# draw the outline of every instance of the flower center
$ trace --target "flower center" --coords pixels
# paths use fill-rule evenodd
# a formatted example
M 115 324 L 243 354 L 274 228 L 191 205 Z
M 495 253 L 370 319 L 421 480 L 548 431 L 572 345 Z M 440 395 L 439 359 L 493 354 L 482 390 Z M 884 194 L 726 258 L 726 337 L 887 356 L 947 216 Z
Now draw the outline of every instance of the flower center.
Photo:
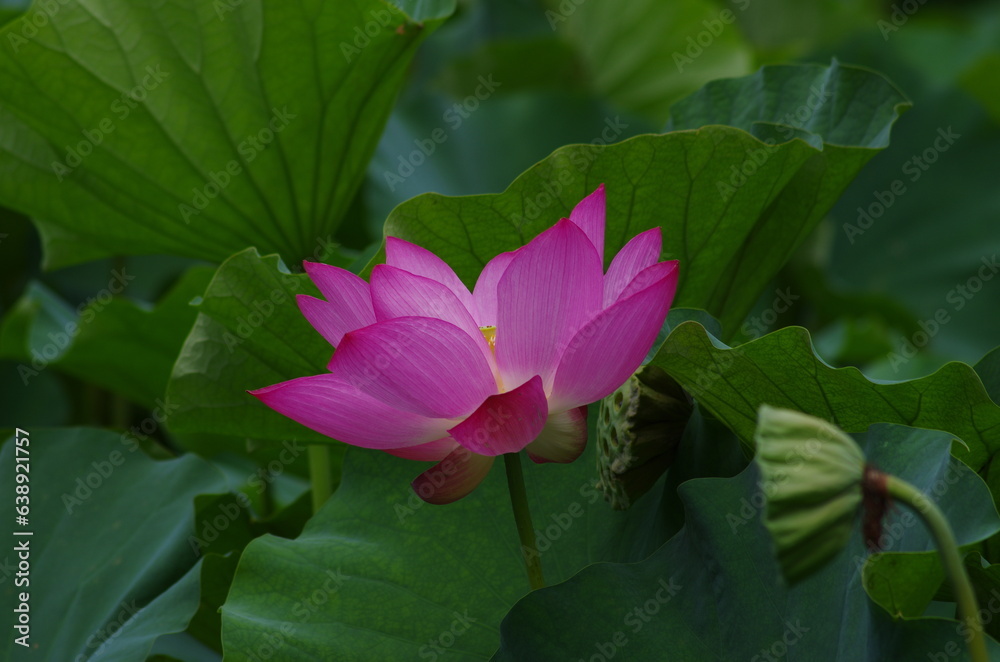
M 496 326 L 490 326 L 488 327 L 480 327 L 480 331 L 481 331 L 488 344 L 491 351 L 495 354 L 495 349 L 496 333 L 497 329 Z
M 487 342 L 491 353 L 495 356 L 496 326 L 490 326 L 488 327 L 480 327 L 480 330 Z M 495 372 L 495 376 L 498 390 L 499 393 L 505 393 L 505 388 L 499 372 Z

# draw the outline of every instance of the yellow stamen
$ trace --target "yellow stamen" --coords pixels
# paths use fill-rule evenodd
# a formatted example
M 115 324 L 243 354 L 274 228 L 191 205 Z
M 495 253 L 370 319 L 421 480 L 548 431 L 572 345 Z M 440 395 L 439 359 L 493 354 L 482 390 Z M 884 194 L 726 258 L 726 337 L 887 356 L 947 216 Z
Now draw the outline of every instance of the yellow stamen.
M 496 326 L 491 326 L 487 327 L 480 327 L 480 331 L 481 331 L 489 346 L 491 352 L 495 352 L 496 330 L 497 332 Z
M 487 342 L 491 352 L 495 357 L 496 326 L 490 326 L 488 327 L 480 327 L 480 330 Z M 501 393 L 505 392 L 503 381 L 499 374 L 494 367 L 496 381 L 499 392 Z

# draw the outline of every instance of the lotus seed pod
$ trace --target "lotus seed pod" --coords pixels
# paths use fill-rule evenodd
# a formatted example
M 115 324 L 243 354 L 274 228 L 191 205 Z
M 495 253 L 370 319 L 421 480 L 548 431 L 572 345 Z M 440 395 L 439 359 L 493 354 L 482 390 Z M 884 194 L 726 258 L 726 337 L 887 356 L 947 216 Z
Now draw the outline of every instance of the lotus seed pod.
M 625 510 L 638 498 L 650 489 L 671 464 L 676 454 L 676 449 L 692 410 L 690 399 L 680 386 L 661 369 L 648 364 L 642 367 L 621 387 L 602 401 L 597 426 L 599 488 L 615 510 Z
M 760 486 L 767 498 L 764 522 L 774 541 L 778 562 L 787 581 L 793 584 L 817 570 L 839 553 L 849 541 L 863 498 L 862 484 L 866 463 L 864 455 L 852 438 L 827 421 L 798 412 L 766 406 L 760 408 L 755 437 L 757 448 L 756 460 L 761 472 Z

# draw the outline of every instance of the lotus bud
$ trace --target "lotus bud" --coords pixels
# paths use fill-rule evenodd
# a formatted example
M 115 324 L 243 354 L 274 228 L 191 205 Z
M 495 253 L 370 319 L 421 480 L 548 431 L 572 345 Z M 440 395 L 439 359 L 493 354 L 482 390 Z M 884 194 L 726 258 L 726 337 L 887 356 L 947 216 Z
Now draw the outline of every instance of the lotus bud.
M 757 448 L 756 460 L 761 472 L 761 486 L 767 498 L 764 524 L 772 535 L 779 564 L 787 581 L 794 583 L 806 577 L 830 560 L 847 545 L 864 498 L 862 486 L 866 468 L 865 457 L 855 441 L 830 422 L 798 412 L 763 405 L 760 409 L 755 436 Z

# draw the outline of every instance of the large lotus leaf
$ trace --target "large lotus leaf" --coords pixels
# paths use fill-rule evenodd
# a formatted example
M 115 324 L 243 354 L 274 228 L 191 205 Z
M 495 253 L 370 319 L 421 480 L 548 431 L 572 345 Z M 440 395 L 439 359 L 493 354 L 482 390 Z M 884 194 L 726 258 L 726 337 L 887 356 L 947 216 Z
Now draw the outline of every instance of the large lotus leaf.
M 168 388 L 168 405 L 172 412 L 171 427 L 180 432 L 204 432 L 280 442 L 290 440 L 321 441 L 329 439 L 269 409 L 247 394 L 247 390 L 266 386 L 289 379 L 323 372 L 333 349 L 306 321 L 295 302 L 295 294 L 321 296 L 306 274 L 290 273 L 276 255 L 261 257 L 252 248 L 233 255 L 219 267 L 202 297 L 196 301 L 197 318 L 176 361 Z
M 227 660 L 246 661 L 270 648 L 282 660 L 337 659 L 345 662 L 408 659 L 437 655 L 440 660 L 486 660 L 497 649 L 499 620 L 528 589 L 501 461 L 470 496 L 447 506 L 426 505 L 410 490 L 409 481 L 428 466 L 360 448 L 348 451 L 340 488 L 295 541 L 266 536 L 253 541 L 244 552 L 231 593 L 223 609 L 223 641 Z M 572 465 L 533 465 L 524 458 L 525 479 L 544 572 L 549 583 L 561 582 L 589 563 L 608 560 L 636 561 L 650 554 L 678 528 L 667 491 L 639 500 L 628 513 L 612 511 L 594 487 L 595 443 Z M 719 461 L 721 447 L 698 442 L 704 429 L 721 438 L 727 433 L 711 422 L 699 422 L 682 442 L 684 462 L 698 475 L 714 475 L 727 464 Z M 710 449 L 714 463 L 705 463 L 701 449 Z
M 725 332 L 733 334 L 764 286 L 818 221 L 865 162 L 887 144 L 889 129 L 906 100 L 886 79 L 867 71 L 834 64 L 829 66 L 809 65 L 766 67 L 752 77 L 713 82 L 694 95 L 674 105 L 671 134 L 638 136 L 609 146 L 620 135 L 610 121 L 605 135 L 593 144 L 564 146 L 520 176 L 502 194 L 459 197 L 424 194 L 402 204 L 388 216 L 384 232 L 422 245 L 444 258 L 471 285 L 487 261 L 498 253 L 515 249 L 568 213 L 576 203 L 602 183 L 607 186 L 608 206 L 605 259 L 606 263 L 635 234 L 658 225 L 664 229 L 664 256 L 681 260 L 681 279 L 676 304 L 706 309 L 722 321 Z
M 855 662 L 892 660 L 967 659 L 959 622 L 939 618 L 893 621 L 883 609 L 870 601 L 861 584 L 861 570 L 867 558 L 858 528 L 849 544 L 828 566 L 790 590 L 782 581 L 767 532 L 760 519 L 764 496 L 755 464 L 736 477 L 692 480 L 679 487 L 688 519 L 683 530 L 649 558 L 636 564 L 603 563 L 590 566 L 563 584 L 529 594 L 516 605 L 502 624 L 503 643 L 494 660 L 605 659 L 712 660 L 789 659 Z M 972 544 L 1000 530 L 1000 521 L 981 478 L 949 454 L 951 434 L 879 424 L 859 439 L 870 461 L 916 486 L 936 500 L 954 528 L 959 544 Z M 899 549 L 919 552 L 933 547 L 928 532 L 918 524 L 900 536 Z M 935 486 L 953 476 L 954 489 L 935 491 Z M 1000 645 L 990 639 L 991 655 L 1000 655 Z
M 0 452 L 0 466 L 11 493 L 3 504 L 4 519 L 16 531 L 32 531 L 31 536 L 14 536 L 11 545 L 28 544 L 29 583 L 21 583 L 14 573 L 5 573 L 0 587 L 5 613 L 12 614 L 21 592 L 30 592 L 30 649 L 15 643 L 12 630 L 0 645 L 0 658 L 11 660 L 91 660 L 131 662 L 144 657 L 159 638 L 185 630 L 198 608 L 202 568 L 188 541 L 195 531 L 195 497 L 200 494 L 228 492 L 224 475 L 194 455 L 163 462 L 152 461 L 134 443 L 122 441 L 118 433 L 82 428 L 28 430 L 26 446 L 8 438 Z M 20 458 L 28 458 L 29 472 L 29 485 L 27 526 L 15 525 L 14 476 Z M 16 567 L 21 559 L 7 547 L 4 567 Z
M 218 261 L 251 244 L 294 261 L 314 253 L 317 244 L 333 235 L 360 183 L 415 48 L 453 9 L 453 2 L 350 0 L 295 2 L 180 0 L 38 0 L 29 12 L 0 31 L 0 201 L 37 219 L 45 241 L 47 266 L 64 266 L 103 255 L 165 253 Z
M 974 367 L 975 371 L 982 381 L 991 398 L 1000 405 L 1000 346 L 990 352 L 980 359 Z
M 946 365 L 930 376 L 901 382 L 870 381 L 856 367 L 833 368 L 816 355 L 808 332 L 800 327 L 787 327 L 731 349 L 719 341 L 698 324 L 690 322 L 677 325 L 652 362 L 665 370 L 714 415 L 735 432 L 750 446 L 760 404 L 791 408 L 832 421 L 848 432 L 861 432 L 874 422 L 888 422 L 949 431 L 965 443 L 956 445 L 956 455 L 977 470 L 1000 448 L 1000 407 L 992 401 L 977 373 L 967 364 L 955 362 Z

